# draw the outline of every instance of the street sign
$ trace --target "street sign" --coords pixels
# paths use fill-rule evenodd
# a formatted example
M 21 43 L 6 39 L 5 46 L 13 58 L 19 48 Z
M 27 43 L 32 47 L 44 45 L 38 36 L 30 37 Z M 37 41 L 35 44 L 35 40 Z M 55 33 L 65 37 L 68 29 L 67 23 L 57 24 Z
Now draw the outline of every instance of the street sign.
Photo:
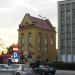
M 18 59 L 18 54 L 19 53 L 15 52 L 13 54 L 13 59 Z
M 18 59 L 12 59 L 12 62 L 18 62 Z
M 18 52 L 18 46 L 17 45 L 13 45 L 13 52 Z
M 12 62 L 18 62 L 18 45 L 13 45 L 13 53 L 12 58 Z

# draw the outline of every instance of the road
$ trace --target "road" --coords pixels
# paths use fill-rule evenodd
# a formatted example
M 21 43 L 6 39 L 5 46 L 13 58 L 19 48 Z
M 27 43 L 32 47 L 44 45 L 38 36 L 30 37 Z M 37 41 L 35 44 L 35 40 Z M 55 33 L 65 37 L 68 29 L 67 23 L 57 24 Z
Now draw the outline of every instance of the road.
M 75 71 L 65 70 L 67 71 L 63 70 L 57 70 L 55 75 L 75 75 Z

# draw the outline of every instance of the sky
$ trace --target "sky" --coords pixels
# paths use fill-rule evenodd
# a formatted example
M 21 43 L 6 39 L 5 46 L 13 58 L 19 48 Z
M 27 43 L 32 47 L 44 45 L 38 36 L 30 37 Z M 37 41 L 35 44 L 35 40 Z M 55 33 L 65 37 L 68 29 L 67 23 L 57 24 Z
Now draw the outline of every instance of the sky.
M 58 25 L 57 21 L 58 23 L 57 16 L 58 18 L 57 14 L 58 16 L 57 9 L 57 1 L 60 1 L 58 0 L 0 0 L 0 39 L 2 39 L 6 47 L 7 47 L 13 44 L 13 43 L 17 43 L 18 41 L 18 29 L 19 25 L 21 22 L 23 18 L 26 13 L 30 13 L 30 15 L 35 17 L 42 18 L 37 15 L 42 15 L 40 16 L 45 17 L 50 20 L 50 21 L 55 28 L 56 26 L 56 30 L 58 33 L 57 28 L 58 30 Z M 56 39 L 57 41 L 57 38 Z

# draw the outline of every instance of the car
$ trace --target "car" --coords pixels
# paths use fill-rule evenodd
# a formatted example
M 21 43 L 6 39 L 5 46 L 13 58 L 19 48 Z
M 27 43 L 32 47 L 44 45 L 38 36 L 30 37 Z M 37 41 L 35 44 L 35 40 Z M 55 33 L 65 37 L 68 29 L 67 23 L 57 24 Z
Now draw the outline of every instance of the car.
M 50 75 L 55 75 L 56 69 L 52 66 L 48 66 L 46 67 L 47 71 L 45 71 L 49 74 L 48 75 L 52 74 Z
M 46 68 L 42 65 L 38 66 L 40 67 L 33 68 L 35 69 L 33 70 L 35 74 L 44 75 L 45 69 Z
M 40 65 L 40 66 L 34 69 L 34 73 L 36 74 L 43 75 L 55 75 L 56 69 L 55 71 L 54 67 L 51 67 L 47 65 Z
M 27 64 L 13 64 L 12 66 L 11 64 L 14 74 L 15 75 L 33 75 L 33 71 L 31 67 Z
M 27 64 L 13 64 L 9 65 L 3 65 L 1 66 L 0 64 L 1 69 L 0 70 L 0 74 L 3 75 L 33 75 L 33 71 L 31 67 Z

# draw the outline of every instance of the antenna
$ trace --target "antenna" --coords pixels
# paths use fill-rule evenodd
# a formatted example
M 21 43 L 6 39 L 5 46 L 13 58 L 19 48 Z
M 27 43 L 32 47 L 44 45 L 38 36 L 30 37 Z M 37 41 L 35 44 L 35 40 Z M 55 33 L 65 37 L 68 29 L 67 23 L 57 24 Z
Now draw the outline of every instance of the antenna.
M 46 19 L 46 17 L 42 17 L 41 15 L 37 15 L 44 20 Z

